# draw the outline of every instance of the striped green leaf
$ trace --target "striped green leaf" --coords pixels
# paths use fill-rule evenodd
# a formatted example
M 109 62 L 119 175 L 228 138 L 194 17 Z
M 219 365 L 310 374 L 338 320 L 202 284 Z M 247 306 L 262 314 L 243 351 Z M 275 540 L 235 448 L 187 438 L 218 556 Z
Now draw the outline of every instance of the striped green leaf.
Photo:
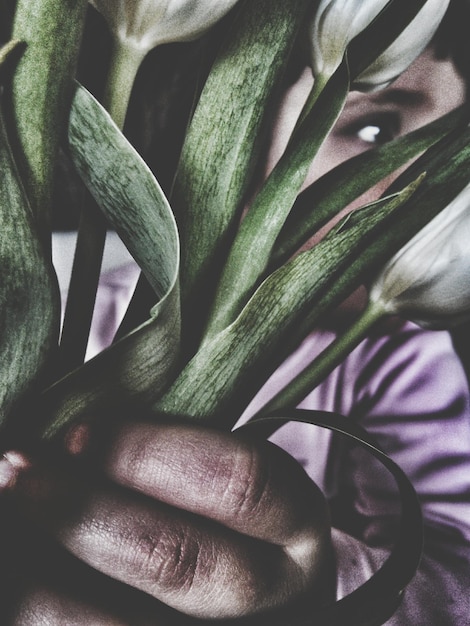
M 58 382 L 43 395 L 50 421 L 44 427 L 42 436 L 51 437 L 72 420 L 85 413 L 89 415 L 112 410 L 120 412 L 131 406 L 134 412 L 157 398 L 174 374 L 180 347 L 180 315 L 178 277 L 179 267 L 179 240 L 174 218 L 166 198 L 149 168 L 116 126 L 109 115 L 83 87 L 78 86 L 73 100 L 68 130 L 68 146 L 69 152 L 84 181 L 114 228 L 118 232 L 155 291 L 155 305 L 149 315 L 149 320 L 99 355 Z
M 40 241 L 36 223 L 11 152 L 2 116 L 0 115 L 0 339 L 0 426 L 4 426 L 8 418 L 13 415 L 17 404 L 26 402 L 27 396 L 43 382 L 49 364 L 57 346 L 60 304 L 57 284 L 50 259 Z

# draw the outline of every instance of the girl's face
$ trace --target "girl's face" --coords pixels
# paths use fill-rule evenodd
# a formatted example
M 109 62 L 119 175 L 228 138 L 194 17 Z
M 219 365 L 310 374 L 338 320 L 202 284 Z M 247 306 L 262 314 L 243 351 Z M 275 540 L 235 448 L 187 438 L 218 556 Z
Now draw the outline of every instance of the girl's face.
M 418 128 L 448 112 L 465 101 L 465 84 L 450 60 L 436 60 L 432 49 L 427 49 L 409 68 L 406 72 L 386 89 L 370 94 L 355 92 L 350 93 L 343 111 L 310 168 L 304 188 L 340 163 L 362 152 Z M 282 153 L 313 82 L 311 71 L 307 68 L 296 83 L 285 94 L 275 124 L 273 138 L 268 155 L 266 175 L 270 172 Z M 339 215 L 307 242 L 302 249 L 309 248 L 322 238 L 338 220 L 351 210 L 375 199 L 385 190 L 397 173 L 381 182 L 339 213 Z M 352 308 L 356 309 L 364 303 L 365 293 L 355 295 Z

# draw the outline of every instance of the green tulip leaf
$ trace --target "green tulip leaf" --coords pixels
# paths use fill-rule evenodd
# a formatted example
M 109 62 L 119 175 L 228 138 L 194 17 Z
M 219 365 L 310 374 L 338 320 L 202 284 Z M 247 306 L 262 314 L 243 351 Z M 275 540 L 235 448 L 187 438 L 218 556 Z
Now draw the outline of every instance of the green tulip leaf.
M 71 109 L 68 128 L 68 151 L 83 180 L 108 220 L 119 235 L 142 270 L 159 299 L 165 296 L 175 283 L 178 271 L 179 239 L 175 221 L 167 199 L 149 168 L 117 127 L 108 113 L 86 89 L 77 85 Z
M 172 202 L 179 224 L 182 246 L 182 263 L 181 278 L 183 303 L 191 318 L 191 327 L 194 334 L 196 312 L 201 302 L 200 293 L 211 293 L 217 280 L 221 263 L 230 246 L 230 240 L 237 227 L 255 164 L 261 149 L 266 111 L 272 110 L 274 100 L 278 95 L 277 89 L 297 33 L 311 4 L 309 0 L 252 0 L 241 4 L 239 13 L 215 61 L 203 90 L 186 137 L 172 195 Z M 205 305 L 200 316 L 206 316 Z
M 34 213 L 39 219 L 45 241 L 49 238 L 51 202 L 58 144 L 66 122 L 72 79 L 75 73 L 87 5 L 87 0 L 17 0 L 16 5 L 12 37 L 25 43 L 25 48 L 13 77 L 11 92 L 6 100 L 6 119 L 10 130 L 15 129 L 10 138 L 12 149 Z
M 463 127 L 467 122 L 469 116 L 465 105 L 406 135 L 378 147 L 362 153 L 342 163 L 316 181 L 300 194 L 293 207 L 276 242 L 270 262 L 271 267 L 276 267 L 288 259 L 313 235 L 342 209 L 348 205 L 373 186 L 440 140 L 457 127 Z
M 325 311 L 341 302 L 360 282 L 366 272 L 376 266 L 378 259 L 382 260 L 390 249 L 386 244 L 383 249 L 371 246 L 371 242 L 385 242 L 392 224 L 400 226 L 403 212 L 399 210 L 421 182 L 421 178 L 401 192 L 358 210 L 346 218 L 317 246 L 300 254 L 277 270 L 264 281 L 232 324 L 203 345 L 172 386 L 154 406 L 155 413 L 208 420 L 219 426 L 232 427 L 246 404 L 275 368 L 313 328 Z M 348 270 L 361 260 L 354 274 Z M 342 280 L 347 272 L 349 281 Z
M 231 323 L 236 317 L 248 300 L 264 275 L 273 247 L 306 177 L 311 164 L 322 143 L 332 128 L 343 108 L 350 86 L 347 64 L 343 63 L 323 88 L 313 104 L 294 130 L 285 151 L 255 197 L 239 229 L 221 276 L 211 317 L 204 337 L 210 337 Z
M 36 223 L 11 152 L 2 116 L 0 114 L 0 169 L 1 173 L 0 192 L 0 359 L 0 426 L 4 426 L 20 402 L 25 403 L 27 396 L 43 382 L 47 373 L 46 369 L 56 349 L 58 340 L 60 303 L 57 283 L 50 259 L 40 241 Z
M 167 200 L 151 171 L 98 102 L 82 86 L 77 86 L 72 104 L 68 130 L 68 151 L 84 181 L 108 220 L 121 237 L 155 291 L 157 304 L 152 308 L 150 319 L 106 350 L 59 381 L 43 395 L 49 422 L 43 426 L 42 437 L 51 438 L 73 420 L 85 414 L 124 410 L 132 404 L 132 412 L 144 407 L 158 396 L 171 379 L 179 356 L 180 338 L 180 313 L 178 280 L 179 266 L 179 238 L 174 218 Z
M 204 345 L 181 373 L 173 385 L 153 407 L 156 414 L 177 415 L 211 421 L 219 426 L 232 427 L 250 399 L 273 371 L 318 323 L 321 317 L 336 306 L 358 286 L 367 282 L 387 260 L 440 211 L 467 185 L 470 162 L 470 129 L 456 131 L 433 146 L 394 183 L 385 197 L 348 215 L 328 236 L 313 248 L 300 254 L 271 274 L 260 286 L 234 322 Z M 324 376 L 326 372 L 315 372 L 313 377 L 309 376 L 293 388 L 293 397 L 278 397 L 283 406 L 292 406 Z

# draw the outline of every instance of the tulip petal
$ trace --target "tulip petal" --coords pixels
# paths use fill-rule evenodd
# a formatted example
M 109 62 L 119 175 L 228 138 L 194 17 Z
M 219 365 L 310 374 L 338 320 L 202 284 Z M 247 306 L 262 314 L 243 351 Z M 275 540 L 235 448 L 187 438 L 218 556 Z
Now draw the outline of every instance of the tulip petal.
M 355 0 L 321 0 L 310 28 L 312 51 L 312 65 L 315 76 L 331 76 L 339 66 L 343 59 L 348 43 L 366 27 L 377 15 L 388 2 L 388 0 L 382 0 L 364 1 L 359 3 Z
M 368 68 L 357 77 L 353 84 L 353 88 L 362 91 L 372 91 L 383 89 L 404 72 L 411 63 L 423 52 L 430 42 L 440 23 L 447 9 L 449 0 L 428 0 L 421 10 L 387 50 L 380 55 Z
M 448 327 L 470 315 L 470 249 L 468 245 L 470 238 L 470 184 L 457 197 L 406 244 L 387 264 L 371 290 L 371 299 L 383 302 L 388 310 L 397 313 L 427 328 L 437 328 Z
M 172 42 L 180 42 L 195 39 L 211 28 L 218 21 L 235 5 L 238 0 L 90 0 L 95 7 L 105 18 L 114 35 L 120 41 L 138 49 L 148 51 L 159 45 Z
M 385 23 L 390 16 L 385 14 L 388 9 L 397 16 L 408 16 L 402 4 L 388 0 L 321 0 L 310 27 L 310 36 L 313 74 L 317 77 L 330 77 L 339 66 L 350 45 L 356 43 L 355 52 L 359 53 L 360 61 L 358 68 L 353 60 L 353 53 L 351 49 L 351 62 L 352 88 L 362 91 L 372 91 L 384 88 L 400 75 L 425 48 L 431 40 L 449 4 L 449 0 L 426 0 L 420 9 L 416 6 L 410 6 L 409 21 L 402 31 L 395 29 L 398 34 L 393 42 L 382 52 L 383 35 L 378 29 L 390 27 L 390 23 Z M 352 41 L 370 26 L 383 10 L 384 15 L 374 34 L 376 47 L 371 39 L 372 33 L 366 32 L 360 41 Z

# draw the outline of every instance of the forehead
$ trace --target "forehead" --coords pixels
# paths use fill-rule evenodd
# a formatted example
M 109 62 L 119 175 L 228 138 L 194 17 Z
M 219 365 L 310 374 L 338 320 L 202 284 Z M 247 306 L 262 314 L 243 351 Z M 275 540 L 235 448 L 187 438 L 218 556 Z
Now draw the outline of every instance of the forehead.
M 410 108 L 421 108 L 437 115 L 442 114 L 461 104 L 465 99 L 465 83 L 456 70 L 450 59 L 436 59 L 433 49 L 428 49 L 395 81 L 387 88 L 378 92 L 365 94 L 357 92 L 349 93 L 347 104 L 347 108 L 367 107 L 374 104 L 392 104 Z

